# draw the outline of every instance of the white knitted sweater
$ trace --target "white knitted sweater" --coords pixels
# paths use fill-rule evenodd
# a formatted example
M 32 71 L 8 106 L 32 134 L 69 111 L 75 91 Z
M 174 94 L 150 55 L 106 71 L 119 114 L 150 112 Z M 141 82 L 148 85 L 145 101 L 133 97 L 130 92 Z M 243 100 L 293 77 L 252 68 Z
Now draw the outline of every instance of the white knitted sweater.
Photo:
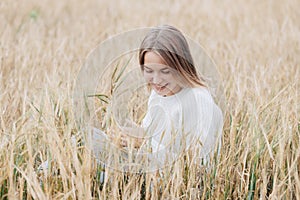
M 165 97 L 159 95 L 154 91 L 152 91 L 148 101 L 148 110 L 143 120 L 142 125 L 150 138 L 152 150 L 152 152 L 161 164 L 167 160 L 171 161 L 177 158 L 182 152 L 192 147 L 199 147 L 200 151 L 197 156 L 207 161 L 218 143 L 220 144 L 223 124 L 223 117 L 221 111 L 206 88 L 185 88 L 174 95 Z

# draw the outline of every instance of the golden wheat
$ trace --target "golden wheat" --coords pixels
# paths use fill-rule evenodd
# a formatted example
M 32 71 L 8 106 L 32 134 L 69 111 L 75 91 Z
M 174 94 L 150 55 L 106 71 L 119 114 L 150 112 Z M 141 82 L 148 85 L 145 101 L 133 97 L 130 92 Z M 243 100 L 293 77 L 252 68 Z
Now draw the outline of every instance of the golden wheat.
M 296 0 L 278 1 L 216 1 L 197 1 L 179 2 L 170 0 L 164 1 L 84 1 L 73 0 L 65 1 L 14 1 L 2 0 L 0 4 L 0 171 L 0 198 L 5 199 L 159 199 L 300 199 L 300 136 L 299 108 L 300 48 L 300 2 Z M 71 136 L 79 136 L 72 111 L 72 94 L 77 75 L 89 52 L 100 42 L 112 35 L 139 27 L 155 26 L 161 24 L 172 24 L 203 46 L 216 63 L 223 83 L 227 101 L 227 106 L 220 159 L 212 171 L 206 172 L 194 166 L 187 167 L 185 158 L 180 159 L 171 169 L 167 168 L 163 179 L 157 179 L 156 173 L 138 174 L 125 174 L 106 168 L 106 178 L 103 184 L 99 182 L 101 169 L 95 163 L 86 147 L 77 139 L 77 145 L 73 145 Z M 48 170 L 38 170 L 38 166 L 47 160 L 50 164 Z

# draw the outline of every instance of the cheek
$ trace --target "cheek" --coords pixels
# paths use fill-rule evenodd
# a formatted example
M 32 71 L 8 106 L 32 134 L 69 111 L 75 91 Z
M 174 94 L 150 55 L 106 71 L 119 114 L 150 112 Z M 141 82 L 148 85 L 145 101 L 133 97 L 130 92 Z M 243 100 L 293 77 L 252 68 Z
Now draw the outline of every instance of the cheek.
M 151 80 L 152 76 L 150 74 L 143 72 L 144 79 L 148 82 Z
M 164 77 L 164 81 L 165 80 L 171 84 L 176 82 L 176 81 L 173 76 L 174 75 L 164 75 L 163 79 Z

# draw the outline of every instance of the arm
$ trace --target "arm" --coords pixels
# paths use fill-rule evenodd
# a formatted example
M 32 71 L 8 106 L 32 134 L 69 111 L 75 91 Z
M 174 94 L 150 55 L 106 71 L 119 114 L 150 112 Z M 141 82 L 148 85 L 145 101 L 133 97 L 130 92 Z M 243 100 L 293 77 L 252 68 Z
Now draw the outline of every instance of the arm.
M 130 127 L 122 127 L 122 132 L 120 138 L 120 145 L 123 147 L 129 147 L 140 148 L 145 142 L 143 135 L 144 135 L 144 131 L 143 128 L 139 127 L 132 128 Z
M 186 98 L 187 103 L 183 104 L 184 133 L 188 135 L 186 137 L 187 147 L 192 146 L 200 149 L 200 158 L 207 158 L 214 149 L 221 130 L 220 127 L 222 123 L 222 114 L 220 110 L 214 102 L 211 96 L 208 91 L 199 89 L 195 89 L 193 95 L 190 95 L 188 101 Z

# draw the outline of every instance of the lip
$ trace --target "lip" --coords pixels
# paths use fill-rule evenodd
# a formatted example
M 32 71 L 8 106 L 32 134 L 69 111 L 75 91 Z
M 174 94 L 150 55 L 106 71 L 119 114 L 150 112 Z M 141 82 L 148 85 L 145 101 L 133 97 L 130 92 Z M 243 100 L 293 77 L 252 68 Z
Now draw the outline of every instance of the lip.
M 160 85 L 152 84 L 152 86 L 153 88 L 158 91 L 162 91 L 163 90 L 167 88 L 165 87 L 169 84 L 168 83 L 164 85 Z

